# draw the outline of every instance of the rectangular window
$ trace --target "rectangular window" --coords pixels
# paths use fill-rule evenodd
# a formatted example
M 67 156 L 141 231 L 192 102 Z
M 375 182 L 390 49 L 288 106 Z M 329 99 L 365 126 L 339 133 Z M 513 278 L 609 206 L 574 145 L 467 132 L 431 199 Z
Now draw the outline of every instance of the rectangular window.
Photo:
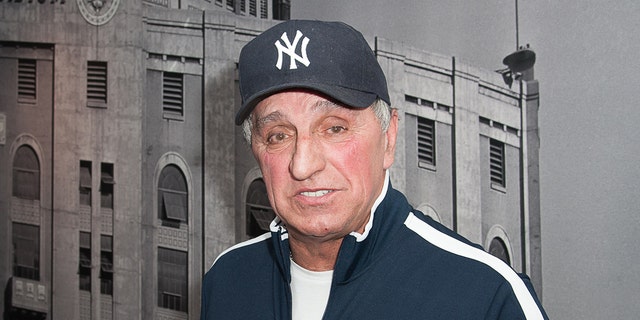
M 87 232 L 80 232 L 79 243 L 79 272 L 78 270 L 79 278 L 79 289 L 85 291 L 91 291 L 91 233 Z
M 268 1 L 266 0 L 260 0 L 260 18 L 265 19 L 269 18 L 268 17 Z
M 163 72 L 163 116 L 171 118 L 180 118 L 184 115 L 183 110 L 184 110 L 183 105 L 184 100 L 183 91 L 183 75 L 179 73 L 167 72 Z
M 249 15 L 256 17 L 257 15 L 257 7 L 256 0 L 249 0 Z
M 86 161 L 80 160 L 79 185 L 79 199 L 80 205 L 84 205 L 91 206 L 91 192 L 92 186 L 91 165 L 91 161 Z
M 38 226 L 13 222 L 13 236 L 12 234 L 14 256 L 13 263 L 13 276 L 40 281 L 39 266 L 40 249 L 39 226 Z
M 290 16 L 290 4 L 291 6 L 290 0 L 274 0 L 272 1 L 273 7 L 273 19 L 276 20 L 288 20 Z
M 101 235 L 101 267 L 100 271 L 101 289 L 101 294 L 112 295 L 113 293 L 113 240 L 112 236 L 106 235 Z
M 188 277 L 187 252 L 158 247 L 158 306 L 164 308 L 178 311 L 187 312 L 188 308 Z
M 500 187 L 506 187 L 505 174 L 505 148 L 504 143 L 494 139 L 490 139 L 490 148 L 489 152 L 490 164 L 490 180 L 493 185 Z
M 101 163 L 101 181 L 100 185 L 101 203 L 101 207 L 104 208 L 113 209 L 113 205 L 114 181 L 114 169 L 113 164 L 107 163 Z
M 418 160 L 418 165 L 421 167 L 430 168 L 434 168 L 436 164 L 435 128 L 435 121 L 426 118 L 418 117 L 417 120 L 417 128 Z
M 107 63 L 102 61 L 88 61 L 87 66 L 87 105 L 90 107 L 98 107 L 105 108 L 107 103 Z
M 18 102 L 35 103 L 37 96 L 36 94 L 37 90 L 37 76 L 37 65 L 36 60 L 32 59 L 18 59 Z

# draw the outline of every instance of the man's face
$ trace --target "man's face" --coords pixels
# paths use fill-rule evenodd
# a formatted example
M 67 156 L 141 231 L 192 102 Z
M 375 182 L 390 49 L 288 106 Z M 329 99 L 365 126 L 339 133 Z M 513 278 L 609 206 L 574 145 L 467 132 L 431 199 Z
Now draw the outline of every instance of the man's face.
M 362 232 L 368 220 L 373 203 L 383 187 L 385 171 L 393 163 L 398 114 L 393 110 L 390 127 L 383 133 L 380 124 L 371 108 L 355 109 L 342 107 L 319 95 L 306 91 L 289 91 L 275 94 L 261 101 L 255 108 L 252 114 L 253 127 L 252 140 L 252 149 L 262 171 L 269 198 L 277 214 L 285 224 L 292 237 L 320 240 L 339 239 L 353 231 Z

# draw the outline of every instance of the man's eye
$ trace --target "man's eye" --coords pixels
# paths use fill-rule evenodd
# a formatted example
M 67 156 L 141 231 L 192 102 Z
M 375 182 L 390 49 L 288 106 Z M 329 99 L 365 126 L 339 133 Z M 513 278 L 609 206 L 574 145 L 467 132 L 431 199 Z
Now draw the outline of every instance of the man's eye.
M 341 133 L 347 130 L 345 127 L 341 126 L 333 126 L 328 129 L 328 132 L 334 134 Z
M 276 144 L 280 143 L 285 140 L 287 136 L 285 133 L 279 132 L 278 133 L 270 134 L 267 139 L 267 142 L 270 144 Z

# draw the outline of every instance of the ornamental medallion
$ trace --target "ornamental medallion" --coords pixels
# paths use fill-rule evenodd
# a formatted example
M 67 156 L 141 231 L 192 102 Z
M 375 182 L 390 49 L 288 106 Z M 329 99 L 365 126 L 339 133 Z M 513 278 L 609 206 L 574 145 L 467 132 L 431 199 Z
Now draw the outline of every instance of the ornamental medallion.
M 80 12 L 87 22 L 91 23 L 90 24 L 98 26 L 107 23 L 114 15 L 117 10 L 120 0 L 77 0 L 77 4 Z

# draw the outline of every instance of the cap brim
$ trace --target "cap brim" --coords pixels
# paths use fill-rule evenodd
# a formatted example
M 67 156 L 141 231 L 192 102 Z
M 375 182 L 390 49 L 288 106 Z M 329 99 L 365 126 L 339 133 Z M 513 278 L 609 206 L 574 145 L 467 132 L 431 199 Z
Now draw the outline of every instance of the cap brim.
M 284 91 L 295 89 L 306 89 L 317 92 L 330 98 L 348 107 L 359 108 L 366 108 L 372 105 L 378 96 L 376 93 L 367 92 L 339 86 L 314 83 L 289 83 L 271 87 L 255 94 L 246 101 L 237 113 L 235 119 L 235 124 L 240 125 L 249 115 L 258 103 L 269 96 Z

